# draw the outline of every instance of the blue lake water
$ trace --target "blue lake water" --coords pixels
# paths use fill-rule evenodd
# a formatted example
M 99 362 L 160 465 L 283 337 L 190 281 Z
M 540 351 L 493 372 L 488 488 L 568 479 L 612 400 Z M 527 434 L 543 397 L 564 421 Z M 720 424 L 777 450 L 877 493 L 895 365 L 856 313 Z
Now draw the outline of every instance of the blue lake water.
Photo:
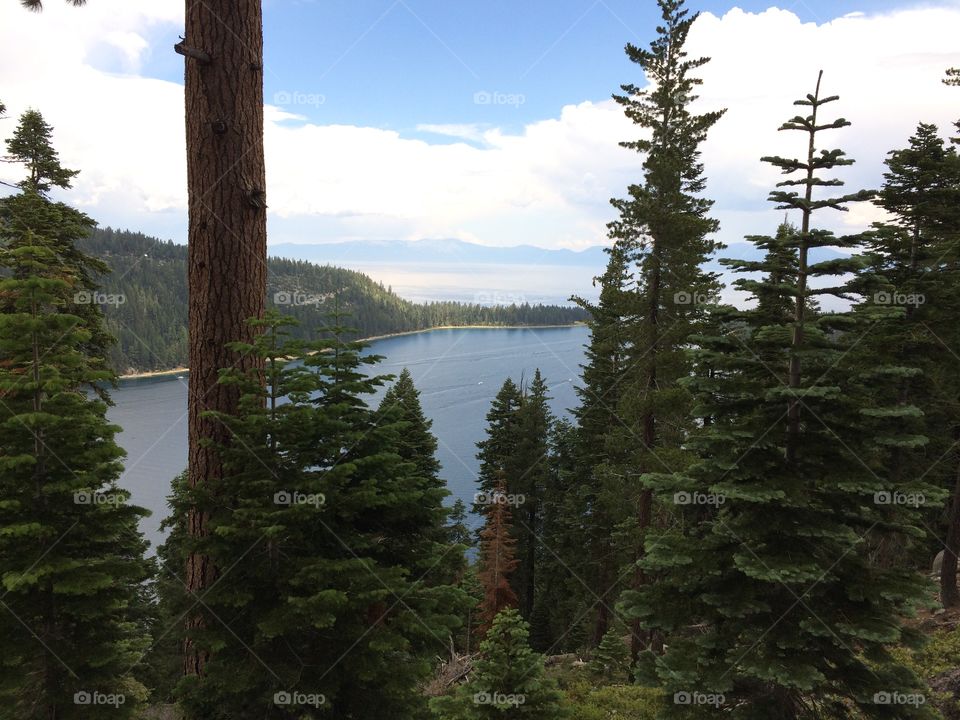
M 439 330 L 373 341 L 368 352 L 386 357 L 376 371 L 383 374 L 396 374 L 408 367 L 419 390 L 425 414 L 433 421 L 433 431 L 439 442 L 438 457 L 443 467 L 442 474 L 453 496 L 470 503 L 475 493 L 477 468 L 476 443 L 484 437 L 485 417 L 494 396 L 507 377 L 529 380 L 538 367 L 549 384 L 553 413 L 563 417 L 576 403 L 575 388 L 590 332 L 583 326 L 568 328 L 482 329 Z M 162 538 L 158 526 L 167 513 L 167 498 L 172 478 L 185 468 L 187 452 L 187 379 L 166 377 L 123 381 L 113 395 L 116 405 L 109 411 L 109 419 L 123 428 L 117 442 L 128 452 L 121 484 L 132 492 L 132 501 L 152 511 L 153 515 L 143 521 L 143 530 L 154 545 Z

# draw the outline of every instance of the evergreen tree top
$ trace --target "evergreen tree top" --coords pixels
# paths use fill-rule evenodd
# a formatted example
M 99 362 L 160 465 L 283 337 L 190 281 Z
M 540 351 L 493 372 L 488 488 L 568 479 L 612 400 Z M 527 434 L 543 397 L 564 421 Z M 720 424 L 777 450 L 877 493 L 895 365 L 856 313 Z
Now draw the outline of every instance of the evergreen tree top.
M 44 119 L 39 111 L 31 109 L 24 112 L 12 137 L 7 140 L 8 161 L 25 164 L 29 175 L 17 185 L 23 189 L 44 195 L 54 187 L 66 189 L 71 187 L 72 180 L 80 171 L 66 169 L 61 165 L 59 156 L 52 143 L 53 128 Z
M 825 208 L 847 211 L 846 204 L 850 202 L 870 200 L 875 192 L 865 190 L 837 197 L 817 199 L 812 198 L 813 187 L 839 187 L 845 185 L 842 180 L 835 178 L 822 178 L 817 176 L 816 172 L 852 165 L 855 161 L 846 157 L 844 151 L 839 149 L 816 149 L 816 135 L 821 131 L 848 127 L 852 124 L 842 117 L 823 124 L 820 120 L 819 111 L 822 106 L 838 100 L 839 96 L 820 97 L 823 74 L 822 69 L 818 75 L 815 93 L 795 101 L 795 105 L 811 107 L 810 114 L 806 116 L 795 116 L 780 126 L 779 131 L 797 130 L 807 133 L 810 139 L 807 157 L 803 159 L 789 158 L 777 156 L 764 156 L 760 160 L 779 168 L 785 176 L 800 172 L 804 174 L 799 178 L 783 180 L 776 187 L 803 187 L 803 194 L 793 191 L 775 190 L 770 193 L 769 200 L 777 204 L 778 209 L 799 209 L 807 216 L 815 210 Z M 801 231 L 805 236 L 810 229 L 805 222 Z
M 703 190 L 702 167 L 699 163 L 699 144 L 705 139 L 707 131 L 723 116 L 724 110 L 697 115 L 690 113 L 689 105 L 698 99 L 693 90 L 703 82 L 689 73 L 709 62 L 710 58 L 689 59 L 683 48 L 690 29 L 698 14 L 690 15 L 684 7 L 684 0 L 659 0 L 663 22 L 657 29 L 658 36 L 646 50 L 628 43 L 625 49 L 627 56 L 641 67 L 652 89 L 642 89 L 632 83 L 620 86 L 625 94 L 613 96 L 633 122 L 651 131 L 651 138 L 621 143 L 623 147 L 650 154 L 644 164 L 650 177 L 670 168 L 679 172 L 683 185 L 674 190 L 696 193 Z
M 912 229 L 918 222 L 938 226 L 950 223 L 953 195 L 956 182 L 958 157 L 955 148 L 946 146 L 945 141 L 939 137 L 937 125 L 920 122 L 915 133 L 909 140 L 909 147 L 891 151 L 885 162 L 887 170 L 884 174 L 884 185 L 877 198 L 877 204 L 895 216 L 895 223 Z

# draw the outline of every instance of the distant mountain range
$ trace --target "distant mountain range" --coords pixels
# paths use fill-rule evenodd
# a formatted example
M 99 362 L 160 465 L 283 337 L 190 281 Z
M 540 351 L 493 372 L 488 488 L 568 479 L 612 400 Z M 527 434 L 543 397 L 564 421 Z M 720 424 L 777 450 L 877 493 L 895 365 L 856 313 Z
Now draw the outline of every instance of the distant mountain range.
M 569 267 L 602 268 L 606 265 L 607 257 L 601 246 L 593 246 L 581 251 L 562 249 L 547 249 L 526 245 L 507 247 L 486 246 L 455 239 L 427 239 L 414 241 L 354 241 L 318 244 L 283 243 L 269 246 L 271 256 L 321 263 L 345 264 L 354 263 L 383 263 L 388 262 L 408 264 L 482 265 L 565 266 Z

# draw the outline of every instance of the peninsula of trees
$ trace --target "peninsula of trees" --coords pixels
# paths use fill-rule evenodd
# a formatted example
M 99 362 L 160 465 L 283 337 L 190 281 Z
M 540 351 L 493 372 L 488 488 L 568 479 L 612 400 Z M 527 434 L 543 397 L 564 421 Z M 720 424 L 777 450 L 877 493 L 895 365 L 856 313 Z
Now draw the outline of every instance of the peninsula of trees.
M 326 327 L 328 313 L 336 307 L 346 315 L 358 338 L 452 326 L 537 326 L 568 325 L 586 321 L 588 314 L 578 307 L 533 304 L 491 305 L 445 301 L 417 303 L 402 298 L 383 285 L 358 272 L 329 265 L 318 265 L 305 261 L 268 257 L 267 304 L 301 321 L 294 334 L 306 339 Z M 188 247 L 127 231 L 95 228 L 77 243 L 79 248 L 102 261 L 111 271 L 98 276 L 100 290 L 90 298 L 101 301 L 106 327 L 118 341 L 107 350 L 112 368 L 123 374 L 173 369 L 187 366 L 187 275 Z

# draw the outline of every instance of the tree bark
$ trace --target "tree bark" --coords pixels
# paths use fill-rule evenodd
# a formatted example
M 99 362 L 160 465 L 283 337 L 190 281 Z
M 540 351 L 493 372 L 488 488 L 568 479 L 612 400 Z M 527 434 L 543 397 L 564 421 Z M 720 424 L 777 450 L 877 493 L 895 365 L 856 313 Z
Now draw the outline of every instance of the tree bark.
M 610 541 L 599 544 L 600 555 L 596 560 L 598 568 L 598 582 L 597 589 L 600 594 L 600 600 L 593 633 L 593 647 L 597 647 L 602 641 L 610 626 L 611 609 L 609 604 L 608 597 L 613 590 L 610 579 L 612 574 L 610 567 L 609 557 L 611 553 Z
M 522 611 L 524 618 L 529 621 L 532 617 L 535 603 L 536 548 L 537 538 L 536 530 L 539 501 L 535 499 L 528 500 L 529 506 L 527 513 L 527 539 L 526 556 L 524 560 L 525 566 L 525 582 Z
M 660 240 L 654 234 L 651 257 L 653 261 L 653 269 L 649 283 L 649 306 L 646 321 L 648 325 L 650 346 L 648 353 L 645 394 L 648 404 L 657 391 L 658 354 L 660 345 L 659 326 L 659 308 L 662 301 L 662 248 Z M 652 522 L 653 494 L 651 489 L 641 489 L 638 503 L 637 520 L 638 529 L 640 534 L 637 558 L 638 563 L 644 558 L 646 534 Z M 653 633 L 643 633 L 639 619 L 633 619 L 630 624 L 631 637 L 630 652 L 631 675 L 637 663 L 645 641 L 648 646 L 653 646 Z M 646 452 L 651 452 L 657 441 L 657 418 L 652 407 L 648 407 L 643 418 L 643 445 Z M 651 580 L 639 566 L 634 573 L 633 584 L 634 589 L 640 589 Z M 665 111 L 663 122 L 666 127 L 668 119 Z
M 809 133 L 804 205 L 802 212 L 801 239 L 798 251 L 797 294 L 789 365 L 788 384 L 791 389 L 798 390 L 802 387 L 802 371 L 799 353 L 805 341 L 805 331 L 804 324 L 806 320 L 809 242 L 812 211 L 811 204 L 813 195 L 815 147 L 819 95 L 823 72 L 820 71 L 814 96 L 815 100 L 811 110 L 811 128 Z M 801 402 L 797 397 L 788 402 L 788 423 L 785 453 L 786 461 L 792 464 L 796 462 L 801 430 Z
M 189 219 L 189 403 L 188 407 L 189 481 L 192 487 L 206 483 L 216 488 L 223 475 L 222 462 L 215 448 L 201 446 L 204 440 L 223 445 L 230 439 L 225 426 L 201 415 L 208 410 L 232 413 L 238 410 L 239 394 L 235 388 L 216 384 L 221 368 L 257 369 L 257 362 L 225 348 L 228 342 L 253 340 L 254 333 L 245 320 L 263 315 L 266 291 L 266 242 L 265 169 L 263 139 L 263 60 L 262 9 L 260 0 L 186 0 L 185 45 L 192 49 L 185 57 L 185 92 Z M 186 573 L 188 592 L 201 598 L 219 574 L 211 558 L 193 553 L 187 560 Z M 200 613 L 188 617 L 183 664 L 184 674 L 202 676 L 210 655 L 192 641 L 189 631 L 205 626 Z M 194 538 L 207 535 L 210 517 L 206 511 L 194 507 L 187 520 L 188 533 Z
M 957 464 L 956 481 L 948 519 L 949 526 L 946 540 L 940 579 L 941 583 L 941 598 L 944 608 L 960 607 L 960 595 L 957 586 L 958 553 L 960 553 L 960 463 Z

